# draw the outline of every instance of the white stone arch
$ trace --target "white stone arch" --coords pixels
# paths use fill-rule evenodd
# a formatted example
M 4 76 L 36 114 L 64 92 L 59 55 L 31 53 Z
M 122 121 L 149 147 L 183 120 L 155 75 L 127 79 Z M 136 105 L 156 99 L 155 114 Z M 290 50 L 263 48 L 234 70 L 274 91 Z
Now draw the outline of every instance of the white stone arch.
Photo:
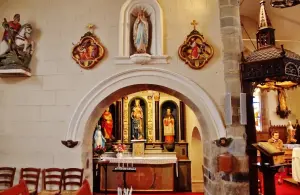
M 65 140 L 77 140 L 82 141 L 84 138 L 86 126 L 91 121 L 89 117 L 100 110 L 104 111 L 104 108 L 99 107 L 99 103 L 107 101 L 113 102 L 114 93 L 127 87 L 134 85 L 155 85 L 164 87 L 172 90 L 174 96 L 178 96 L 186 102 L 192 109 L 201 123 L 202 135 L 207 135 L 211 140 L 226 136 L 225 128 L 221 116 L 212 100 L 202 88 L 198 84 L 183 76 L 167 70 L 156 68 L 141 67 L 121 72 L 116 74 L 100 82 L 84 96 L 77 107 L 71 119 Z M 108 101 L 107 97 L 111 97 Z
M 85 95 L 79 103 L 71 119 L 65 140 L 79 141 L 80 148 L 79 146 L 73 152 L 79 155 L 75 159 L 81 159 L 81 164 L 85 169 L 85 178 L 87 178 L 91 184 L 93 183 L 92 178 L 92 137 L 95 126 L 105 109 L 113 102 L 128 94 L 144 90 L 153 90 L 153 85 L 155 90 L 163 92 L 177 97 L 186 103 L 194 112 L 200 124 L 200 134 L 207 140 L 214 140 L 226 136 L 225 126 L 224 125 L 220 115 L 214 103 L 204 90 L 197 84 L 188 78 L 165 69 L 145 67 L 141 67 L 133 69 L 127 70 L 116 74 L 100 82 Z

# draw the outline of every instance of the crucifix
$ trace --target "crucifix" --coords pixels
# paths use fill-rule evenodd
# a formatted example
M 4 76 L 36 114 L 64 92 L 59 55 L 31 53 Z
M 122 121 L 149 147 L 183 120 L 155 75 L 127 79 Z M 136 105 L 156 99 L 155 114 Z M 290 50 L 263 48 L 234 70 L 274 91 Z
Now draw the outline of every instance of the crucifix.
M 194 27 L 194 30 L 196 30 L 196 26 L 199 24 L 195 21 L 197 20 L 193 20 L 191 23 L 191 25 L 195 26 Z

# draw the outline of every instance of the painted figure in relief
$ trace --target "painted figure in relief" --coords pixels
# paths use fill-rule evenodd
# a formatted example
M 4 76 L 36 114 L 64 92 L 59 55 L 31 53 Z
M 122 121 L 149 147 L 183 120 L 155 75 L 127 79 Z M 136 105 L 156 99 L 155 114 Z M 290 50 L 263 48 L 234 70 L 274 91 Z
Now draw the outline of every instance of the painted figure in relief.
M 106 140 L 103 135 L 101 131 L 101 127 L 102 126 L 98 125 L 94 135 L 94 148 L 96 148 L 98 146 L 105 147 Z
M 113 128 L 113 120 L 112 115 L 109 110 L 109 109 L 108 107 L 102 115 L 101 118 L 101 125 L 104 130 L 105 138 L 105 139 L 109 140 L 113 140 L 114 138 L 113 134 L 112 136 Z
M 143 118 L 144 118 L 143 114 L 143 110 L 141 106 L 140 105 L 140 99 L 135 99 L 135 104 L 133 108 L 131 113 L 132 125 L 132 130 L 133 134 L 132 135 L 133 139 L 144 139 L 143 130 Z
M 147 48 L 148 46 L 149 36 L 149 32 L 148 23 L 147 19 L 145 15 L 145 11 L 141 9 L 138 13 L 138 15 L 134 23 L 133 30 L 133 35 L 134 45 L 136 49 L 136 53 L 146 53 Z

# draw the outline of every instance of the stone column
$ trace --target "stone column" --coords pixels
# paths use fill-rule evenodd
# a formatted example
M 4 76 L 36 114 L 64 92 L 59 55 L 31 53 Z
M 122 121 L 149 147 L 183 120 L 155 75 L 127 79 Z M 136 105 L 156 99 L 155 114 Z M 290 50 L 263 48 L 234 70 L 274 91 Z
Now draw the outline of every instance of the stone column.
M 217 159 L 219 154 L 229 151 L 227 147 L 218 147 L 213 143 L 204 143 L 206 144 L 210 144 L 209 151 L 204 151 L 204 168 L 205 194 L 214 195 L 216 194 L 221 195 L 229 194 L 233 195 L 244 194 L 249 194 L 248 167 L 248 158 L 245 152 L 246 144 L 244 137 L 245 131 L 245 127 L 239 123 L 239 103 L 241 90 L 241 86 L 239 70 L 242 48 L 242 36 L 240 20 L 239 4 L 239 0 L 219 0 L 220 8 L 220 19 L 223 48 L 220 48 L 223 52 L 224 76 L 226 93 L 231 93 L 232 99 L 233 118 L 232 119 L 233 124 L 226 127 L 227 133 L 227 137 L 235 137 L 232 144 L 236 144 L 237 147 L 232 147 L 230 151 L 234 156 L 234 171 L 229 174 L 218 172 L 218 164 Z

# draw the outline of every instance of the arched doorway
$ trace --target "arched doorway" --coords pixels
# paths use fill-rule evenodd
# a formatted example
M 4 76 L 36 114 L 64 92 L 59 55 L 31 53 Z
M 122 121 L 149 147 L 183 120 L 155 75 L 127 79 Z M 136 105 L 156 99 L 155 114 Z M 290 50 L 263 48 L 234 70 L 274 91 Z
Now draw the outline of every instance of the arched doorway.
M 94 130 L 94 128 L 105 109 L 108 106 L 114 101 L 128 94 L 144 90 L 154 90 L 175 96 L 185 102 L 194 112 L 201 126 L 201 136 L 207 140 L 215 140 L 226 135 L 222 119 L 214 103 L 204 90 L 198 85 L 189 79 L 181 75 L 166 70 L 155 68 L 148 68 L 143 67 L 125 71 L 114 75 L 96 85 L 81 101 L 77 107 L 72 117 L 66 138 L 66 140 L 76 140 L 80 141 L 80 147 L 81 151 L 78 156 L 78 160 L 81 160 L 81 164 L 85 169 L 85 176 L 92 184 L 92 137 Z

